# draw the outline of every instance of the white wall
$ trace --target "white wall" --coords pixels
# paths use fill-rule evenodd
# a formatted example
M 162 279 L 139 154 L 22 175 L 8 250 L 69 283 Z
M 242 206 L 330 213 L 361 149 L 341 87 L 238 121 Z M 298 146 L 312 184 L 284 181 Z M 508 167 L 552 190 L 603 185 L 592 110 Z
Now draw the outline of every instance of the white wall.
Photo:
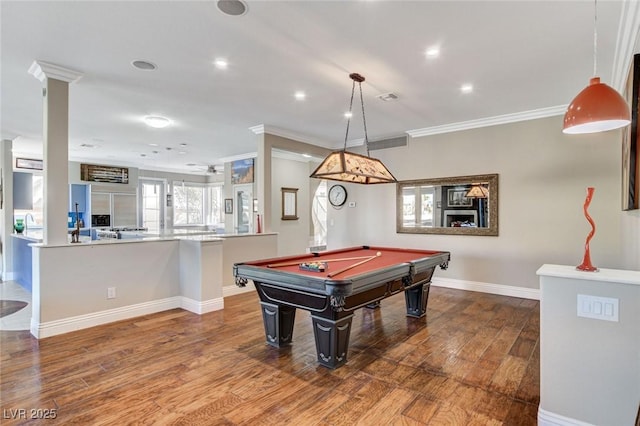
M 272 157 L 272 196 L 271 201 L 272 219 L 271 230 L 279 234 L 278 255 L 280 256 L 304 253 L 309 246 L 311 214 L 310 207 L 310 190 L 309 167 L 307 162 L 303 162 Z M 281 190 L 283 188 L 298 188 L 297 195 L 297 204 L 298 220 L 282 220 L 282 207 Z
M 592 262 L 599 267 L 622 269 L 638 268 L 638 234 L 640 215 L 621 212 L 621 132 L 616 131 L 592 135 L 568 136 L 561 133 L 562 116 L 548 118 L 412 139 L 407 147 L 373 151 L 372 156 L 381 158 L 398 180 L 499 173 L 499 237 L 445 235 L 399 234 L 395 232 L 395 185 L 361 186 L 347 183 L 348 201 L 356 201 L 356 207 L 329 211 L 329 248 L 362 244 L 375 244 L 451 251 L 452 257 L 448 271 L 438 271 L 439 277 L 528 288 L 539 288 L 535 271 L 544 263 L 577 265 L 582 261 L 585 239 L 590 229 L 582 210 L 588 185 L 596 188 L 589 212 L 598 227 L 590 245 Z

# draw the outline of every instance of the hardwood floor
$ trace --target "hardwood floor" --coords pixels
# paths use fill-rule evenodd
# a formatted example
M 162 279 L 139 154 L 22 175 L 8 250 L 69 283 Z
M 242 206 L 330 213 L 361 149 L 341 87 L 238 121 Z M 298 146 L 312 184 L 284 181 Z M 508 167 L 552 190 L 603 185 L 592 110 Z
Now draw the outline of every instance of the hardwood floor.
M 0 331 L 0 396 L 3 424 L 87 424 L 281 425 L 535 425 L 539 400 L 539 303 L 535 301 L 434 287 L 431 291 L 427 319 L 406 318 L 403 294 L 384 300 L 380 310 L 359 309 L 353 321 L 348 364 L 332 371 L 317 364 L 309 313 L 297 311 L 293 345 L 279 350 L 266 345 L 257 295 L 251 292 L 225 299 L 225 310 L 200 316 L 178 309 L 36 341 L 28 332 Z M 55 413 L 56 419 L 36 420 L 31 416 Z

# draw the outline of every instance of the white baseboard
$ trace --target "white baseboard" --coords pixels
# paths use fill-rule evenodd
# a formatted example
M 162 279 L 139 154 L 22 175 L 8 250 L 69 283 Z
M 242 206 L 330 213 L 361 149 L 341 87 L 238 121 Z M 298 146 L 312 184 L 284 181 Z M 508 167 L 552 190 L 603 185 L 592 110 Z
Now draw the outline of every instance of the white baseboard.
M 539 289 L 528 288 L 480 282 L 462 280 L 447 278 L 434 277 L 432 280 L 432 286 L 480 292 L 521 298 L 539 300 L 540 298 L 540 294 Z
M 239 287 L 235 285 L 229 286 L 223 286 L 223 297 L 227 297 L 239 294 L 247 293 L 248 292 L 255 291 L 255 287 L 253 283 L 252 282 L 248 282 L 245 287 Z
M 35 323 L 32 317 L 30 329 L 32 335 L 39 339 L 123 320 L 177 308 L 181 308 L 197 314 L 202 314 L 223 309 L 224 307 L 224 302 L 223 298 L 213 299 L 201 302 L 188 298 L 180 296 L 147 302 L 142 303 L 68 318 L 42 323 Z
M 169 298 L 151 301 L 133 305 L 82 315 L 41 323 L 35 323 L 32 316 L 31 321 L 31 334 L 38 339 L 66 333 L 109 323 L 177 308 L 181 308 L 181 297 L 177 296 Z
M 215 311 L 224 309 L 224 298 L 218 298 L 205 301 L 197 301 L 183 296 L 181 303 L 181 308 L 197 314 L 203 314 Z
M 16 274 L 12 272 L 3 272 L 2 277 L 2 281 L 6 282 L 7 281 L 14 281 L 16 277 Z
M 538 412 L 538 426 L 594 426 L 594 425 L 571 418 L 559 415 L 545 410 L 539 407 Z

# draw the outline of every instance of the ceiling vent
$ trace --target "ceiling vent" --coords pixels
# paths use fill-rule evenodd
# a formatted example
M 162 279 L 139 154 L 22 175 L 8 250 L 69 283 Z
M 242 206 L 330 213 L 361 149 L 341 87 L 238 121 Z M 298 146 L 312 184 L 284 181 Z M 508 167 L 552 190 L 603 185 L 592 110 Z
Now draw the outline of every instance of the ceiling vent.
M 378 95 L 377 98 L 381 100 L 386 102 L 389 101 L 394 101 L 398 99 L 399 97 L 397 94 L 393 93 L 386 93 L 384 94 Z
M 132 62 L 132 66 L 139 69 L 144 70 L 154 70 L 158 67 L 156 65 L 148 61 L 140 60 L 136 60 Z
M 220 11 L 225 14 L 233 16 L 240 16 L 245 14 L 247 10 L 246 2 L 239 0 L 217 0 L 217 6 Z
M 377 150 L 407 146 L 408 142 L 408 136 L 404 136 L 396 137 L 374 141 L 369 141 L 368 145 L 370 151 Z

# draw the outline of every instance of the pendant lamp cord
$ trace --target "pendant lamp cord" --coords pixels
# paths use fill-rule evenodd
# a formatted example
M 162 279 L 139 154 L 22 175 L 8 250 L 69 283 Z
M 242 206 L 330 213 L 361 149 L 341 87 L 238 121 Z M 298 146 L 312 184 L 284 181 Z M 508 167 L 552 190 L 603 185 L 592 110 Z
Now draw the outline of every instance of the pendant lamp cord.
M 344 142 L 344 146 L 343 151 L 346 151 L 349 128 L 352 115 L 352 107 L 354 95 L 355 87 L 355 80 L 353 80 L 352 85 L 352 89 L 348 115 L 348 119 L 347 124 L 345 137 Z
M 360 97 L 362 110 L 363 122 L 365 137 L 365 143 L 367 155 L 367 157 L 371 157 L 370 156 L 367 131 L 366 122 L 365 112 L 364 107 L 363 97 L 362 93 L 361 82 L 358 82 L 360 93 Z
M 594 48 L 593 46 L 594 52 L 594 66 L 593 77 L 597 76 L 597 0 L 594 0 Z
M 368 136 L 366 124 L 366 121 L 361 83 L 360 79 L 364 80 L 364 78 L 357 74 L 350 75 L 353 81 L 352 85 L 352 89 L 349 107 L 349 112 L 344 143 L 343 151 L 346 151 L 350 123 L 352 116 L 353 101 L 354 97 L 356 80 L 358 82 L 362 112 L 365 137 L 365 145 L 368 158 L 370 156 L 368 140 Z

